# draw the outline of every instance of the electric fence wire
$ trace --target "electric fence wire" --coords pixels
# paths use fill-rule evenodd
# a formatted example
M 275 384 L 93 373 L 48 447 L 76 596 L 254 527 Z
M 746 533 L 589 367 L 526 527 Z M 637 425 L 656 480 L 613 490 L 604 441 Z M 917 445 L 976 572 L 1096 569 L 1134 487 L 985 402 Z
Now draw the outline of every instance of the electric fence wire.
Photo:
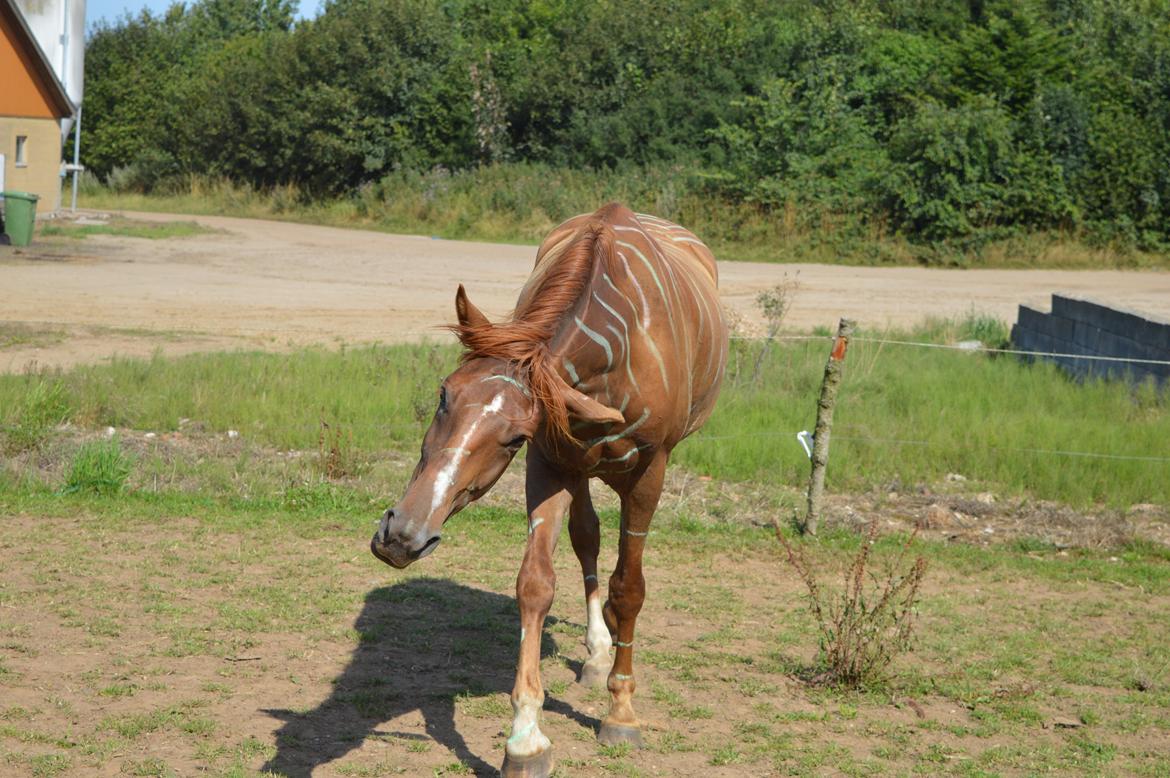
M 976 345 L 943 344 L 861 336 L 854 336 L 849 340 L 856 342 L 956 351 L 967 353 L 998 353 L 1024 356 L 1081 359 L 1156 365 L 1170 365 L 1170 360 L 1162 360 L 1104 356 L 998 348 Z M 1012 447 L 1016 451 L 1039 455 L 1164 463 L 1170 463 L 1170 457 L 1166 457 L 1052 449 Z M 870 444 L 908 445 L 929 447 L 939 445 L 927 440 L 834 435 L 834 439 Z M 753 342 L 780 341 L 786 342 L 833 341 L 833 335 L 802 335 L 746 336 L 734 335 L 731 340 Z M 761 431 L 748 433 L 726 434 L 696 434 L 695 440 L 722 440 L 765 437 L 778 438 L 795 438 L 798 432 Z M 363 425 L 343 424 L 344 429 L 396 433 L 422 433 L 421 425 Z M 412 331 L 398 334 L 413 337 L 441 333 L 441 329 L 422 331 Z M 287 334 L 306 334 L 302 330 L 281 330 Z M 0 430 L 7 431 L 13 429 L 12 425 L 0 425 Z M 255 331 L 277 332 L 271 329 L 255 328 Z M 988 446 L 992 451 L 998 447 Z
M 978 345 L 944 344 L 865 336 L 852 336 L 849 341 L 955 351 L 969 353 L 997 353 L 1023 356 L 1073 359 L 1166 366 L 1170 366 L 1170 359 L 1153 359 L 1000 348 Z M 233 325 L 221 333 L 192 328 L 177 328 L 160 330 L 164 334 L 178 333 L 207 338 L 242 337 L 239 333 L 249 332 L 271 336 L 309 336 L 333 338 L 340 336 L 308 327 L 301 329 L 276 328 L 267 326 Z M 433 328 L 385 333 L 387 340 L 367 340 L 365 335 L 357 343 L 361 345 L 388 345 L 401 342 L 401 338 L 425 338 L 432 336 L 439 338 L 444 336 L 445 328 L 437 325 Z M 749 335 L 732 335 L 731 340 L 750 342 L 774 342 L 831 341 L 835 337 L 831 335 L 777 335 L 772 337 Z M 31 320 L 4 320 L 14 324 L 61 326 L 60 324 Z M 106 329 L 98 325 L 97 330 Z
M 943 344 L 861 336 L 851 336 L 849 341 L 956 351 L 967 353 L 995 353 L 1025 356 L 1093 360 L 1124 363 L 1170 366 L 1170 359 L 1166 360 L 1096 355 L 1000 348 L 977 345 Z M 778 335 L 771 339 L 777 341 L 831 341 L 835 337 L 816 335 L 805 336 L 795 335 Z M 766 336 L 732 336 L 732 340 L 755 342 L 763 342 L 769 340 Z

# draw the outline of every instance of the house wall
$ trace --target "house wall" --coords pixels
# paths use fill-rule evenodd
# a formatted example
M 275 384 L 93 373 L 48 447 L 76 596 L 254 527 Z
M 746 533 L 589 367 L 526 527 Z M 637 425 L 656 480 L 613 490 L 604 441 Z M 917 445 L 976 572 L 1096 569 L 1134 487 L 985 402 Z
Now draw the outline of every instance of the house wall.
M 29 118 L 0 116 L 0 151 L 4 156 L 4 185 L 6 189 L 29 192 L 41 197 L 37 205 L 38 215 L 57 210 L 60 206 L 61 187 L 60 168 L 62 148 L 59 123 L 54 118 Z M 16 166 L 16 138 L 19 134 L 27 136 L 26 153 L 27 165 Z
M 47 87 L 38 76 L 32 57 L 36 54 L 19 45 L 12 20 L 0 13 L 0 72 L 3 82 L 0 92 L 0 154 L 4 155 L 4 185 L 6 189 L 30 192 L 41 196 L 36 210 L 41 214 L 57 210 L 60 205 L 62 147 L 59 117 Z M 26 165 L 16 165 L 16 138 L 21 135 L 26 136 Z

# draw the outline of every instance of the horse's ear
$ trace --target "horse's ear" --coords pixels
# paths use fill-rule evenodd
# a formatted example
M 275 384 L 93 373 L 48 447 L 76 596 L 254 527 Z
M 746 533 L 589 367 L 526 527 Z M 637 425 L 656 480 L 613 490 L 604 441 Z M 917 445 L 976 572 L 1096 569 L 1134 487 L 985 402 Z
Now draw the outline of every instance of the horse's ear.
M 624 420 L 623 414 L 618 410 L 603 404 L 566 384 L 563 388 L 563 393 L 566 409 L 571 417 L 575 419 L 592 423 L 618 423 Z
M 484 314 L 475 306 L 471 303 L 462 284 L 457 289 L 455 304 L 456 312 L 459 323 L 462 327 L 476 327 L 489 326 L 490 322 Z

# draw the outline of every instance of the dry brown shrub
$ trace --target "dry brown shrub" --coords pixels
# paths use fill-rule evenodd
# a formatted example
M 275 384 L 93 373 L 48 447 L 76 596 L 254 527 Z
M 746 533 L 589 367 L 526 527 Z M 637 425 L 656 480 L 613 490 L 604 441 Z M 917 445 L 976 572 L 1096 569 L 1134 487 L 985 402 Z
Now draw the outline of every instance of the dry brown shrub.
M 352 432 L 347 433 L 339 428 L 335 428 L 325 421 L 321 419 L 318 440 L 318 468 L 325 477 L 331 480 L 342 479 L 356 474 L 357 469 L 353 454 L 353 439 Z
M 918 594 L 927 566 L 925 558 L 918 554 L 907 569 L 906 563 L 917 535 L 916 530 L 901 547 L 895 558 L 878 573 L 874 573 L 871 552 L 877 536 L 877 523 L 875 519 L 869 523 L 861 547 L 844 571 L 842 588 L 822 585 L 801 548 L 795 547 L 776 524 L 777 537 L 785 549 L 788 562 L 798 574 L 808 591 L 808 604 L 817 624 L 819 635 L 818 671 L 809 678 L 812 683 L 853 688 L 876 685 L 882 681 L 895 656 L 912 648 Z

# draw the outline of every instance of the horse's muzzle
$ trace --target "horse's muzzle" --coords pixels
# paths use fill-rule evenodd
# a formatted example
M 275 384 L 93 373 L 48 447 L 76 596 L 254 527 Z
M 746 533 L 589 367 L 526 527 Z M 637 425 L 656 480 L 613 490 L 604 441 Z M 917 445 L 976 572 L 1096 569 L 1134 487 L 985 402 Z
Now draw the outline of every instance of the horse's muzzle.
M 396 522 L 395 510 L 389 509 L 384 513 L 378 529 L 371 540 L 371 550 L 374 556 L 396 568 L 403 569 L 413 562 L 431 553 L 441 541 L 441 535 L 430 536 L 420 543 L 416 537 L 408 534 L 406 526 L 400 526 L 402 522 Z

